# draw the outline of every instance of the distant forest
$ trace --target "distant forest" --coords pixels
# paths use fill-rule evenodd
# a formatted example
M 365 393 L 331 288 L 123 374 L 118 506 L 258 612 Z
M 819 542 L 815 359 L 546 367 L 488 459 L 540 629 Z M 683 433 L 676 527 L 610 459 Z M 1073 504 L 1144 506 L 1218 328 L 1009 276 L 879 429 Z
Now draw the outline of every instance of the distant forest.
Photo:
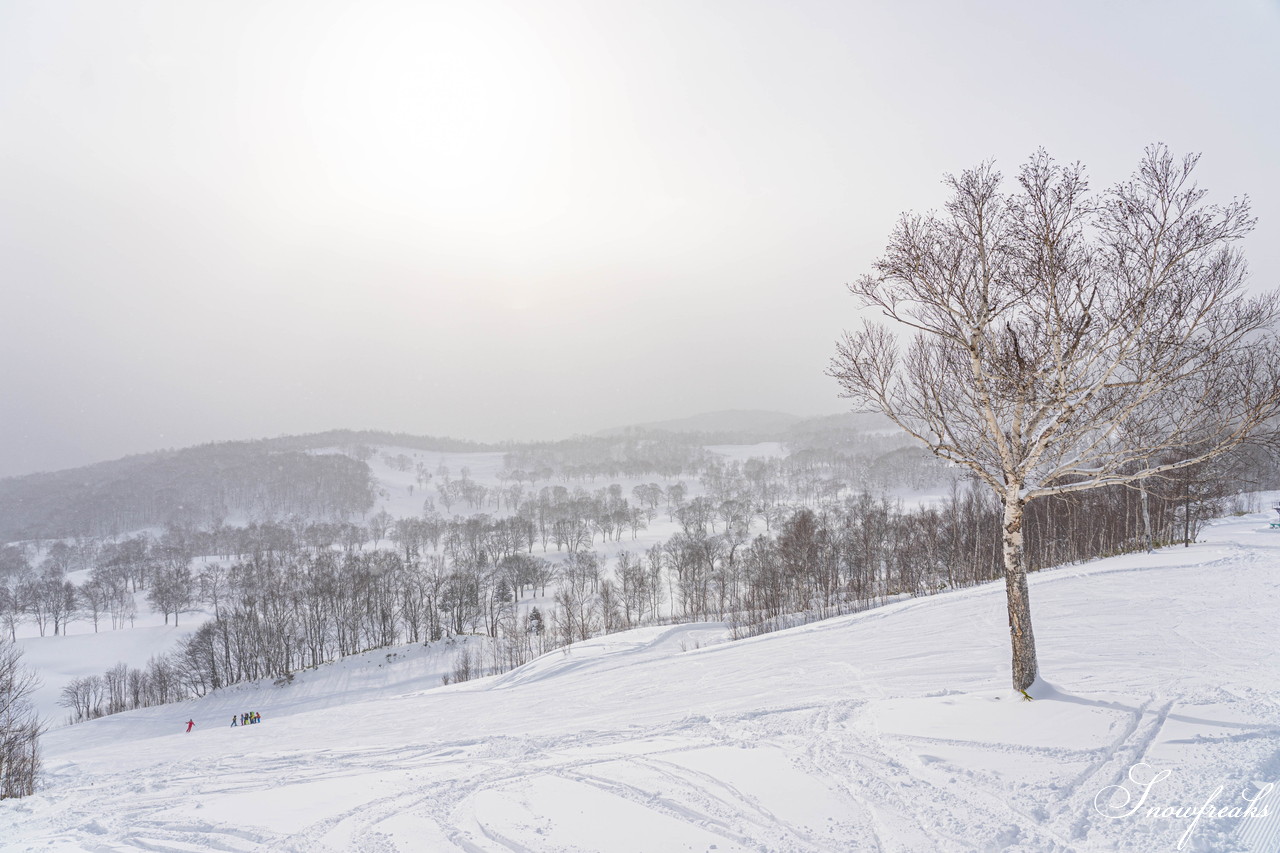
M 879 456 L 901 447 L 903 439 L 859 432 L 869 424 L 858 415 L 808 420 L 775 428 L 709 432 L 632 428 L 607 436 L 581 436 L 554 442 L 488 444 L 447 438 L 365 430 L 343 430 L 259 440 L 216 443 L 178 450 L 165 450 L 69 470 L 0 479 L 0 542 L 57 538 L 114 536 L 147 527 L 216 527 L 236 514 L 263 521 L 297 517 L 336 522 L 364 516 L 375 505 L 377 485 L 367 463 L 379 446 L 439 452 L 503 452 L 505 465 L 515 481 L 653 475 L 672 477 L 700 474 L 713 459 L 705 444 L 784 441 L 795 450 L 824 457 L 824 462 L 857 481 L 865 477 L 868 456 Z
M 444 438 L 371 431 L 336 430 L 322 433 L 248 441 L 214 443 L 180 450 L 164 450 L 73 469 L 0 479 L 0 542 L 80 536 L 111 536 L 145 527 L 182 526 L 216 526 L 233 513 L 263 519 L 293 516 L 337 521 L 362 515 L 373 506 L 377 488 L 366 461 L 374 454 L 369 445 L 380 444 L 442 452 L 497 450 L 496 446 Z M 323 454 L 314 451 L 335 448 L 343 452 Z
M 0 479 L 0 539 L 7 541 L 77 536 L 111 536 L 145 527 L 172 525 L 217 525 L 234 511 L 273 516 L 346 517 L 366 511 L 374 502 L 374 484 L 367 464 L 340 454 L 315 455 L 294 451 L 275 451 L 243 444 L 223 444 L 148 454 L 67 471 Z
M 540 444 L 489 446 L 386 434 L 345 432 L 166 451 L 73 471 L 0 480 L 0 520 L 22 540 L 0 545 L 0 633 L 15 639 L 21 622 L 58 636 L 72 620 L 116 630 L 134 624 L 139 592 L 166 623 L 199 609 L 211 614 L 186 641 L 140 668 L 123 665 L 68 683 L 62 699 L 72 721 L 180 699 L 247 680 L 277 678 L 357 652 L 459 635 L 484 634 L 483 654 L 464 646 L 448 678 L 453 681 L 511 669 L 544 652 L 604 633 L 671 621 L 724 621 L 734 637 L 746 637 L 907 597 L 972 586 L 1001 577 L 1002 508 L 992 493 L 880 425 L 835 418 L 794 423 L 757 457 L 709 452 L 709 433 L 634 429 Z M 1141 489 L 1119 485 L 1043 499 L 1027 510 L 1025 556 L 1030 570 L 1177 543 L 1191 544 L 1206 521 L 1224 512 L 1256 512 L 1256 497 L 1231 499 L 1240 492 L 1280 487 L 1280 459 L 1272 448 L 1248 446 L 1214 460 L 1143 481 Z M 375 458 L 403 474 L 416 469 L 421 511 L 398 517 L 373 509 L 381 495 L 369 464 Z M 501 453 L 502 469 L 473 480 L 465 463 L 454 475 L 397 449 Z M 887 495 L 907 491 L 931 493 L 930 503 L 913 509 Z M 669 526 L 661 536 L 639 537 L 662 515 Z M 82 569 L 89 577 L 73 584 L 67 575 Z
M 281 523 L 167 532 L 157 539 L 144 534 L 115 543 L 54 544 L 36 574 L 19 545 L 0 548 L 0 634 L 26 619 L 55 634 L 73 617 L 117 629 L 133 622 L 136 591 L 167 619 L 201 607 L 212 614 L 192 635 L 142 668 L 119 664 L 102 674 L 74 679 L 62 691 L 70 722 L 177 700 L 262 677 L 288 683 L 295 672 L 363 651 L 479 633 L 490 639 L 481 652 L 462 646 L 447 682 L 507 671 L 545 652 L 603 634 L 656 623 L 724 621 L 737 639 L 906 598 L 968 587 L 1001 577 L 1001 507 L 990 491 L 957 482 L 937 504 L 912 510 L 864 491 L 839 494 L 813 483 L 812 470 L 780 461 L 712 464 L 701 479 L 705 494 L 688 499 L 684 485 L 638 484 L 627 497 L 619 483 L 591 493 L 556 485 L 526 495 L 505 515 L 371 517 L 367 524 Z M 1027 560 L 1031 570 L 1193 540 L 1206 520 L 1224 511 L 1257 511 L 1247 498 L 1231 501 L 1232 469 L 1207 466 L 1151 482 L 1144 492 L 1118 486 L 1044 499 L 1028 512 Z M 593 548 L 622 540 L 662 514 L 680 525 L 668 538 L 608 557 Z M 91 565 L 91 579 L 77 588 L 64 579 L 62 568 Z M 1275 484 L 1274 459 L 1265 463 Z

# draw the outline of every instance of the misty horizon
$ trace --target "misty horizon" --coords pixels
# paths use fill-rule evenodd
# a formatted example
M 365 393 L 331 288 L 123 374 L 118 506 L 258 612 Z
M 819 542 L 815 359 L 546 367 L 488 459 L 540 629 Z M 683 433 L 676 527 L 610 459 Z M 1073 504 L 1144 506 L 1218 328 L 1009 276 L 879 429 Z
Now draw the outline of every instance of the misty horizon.
M 668 419 L 644 421 L 626 424 L 614 424 L 598 429 L 561 435 L 531 436 L 501 436 L 490 438 L 401 430 L 390 430 L 369 426 L 342 425 L 299 433 L 286 433 L 218 438 L 181 445 L 161 445 L 123 453 L 117 456 L 72 463 L 61 468 L 19 472 L 10 474 L 0 473 L 0 479 L 55 473 L 136 456 L 173 452 L 210 445 L 237 444 L 344 433 L 360 434 L 365 433 L 423 439 L 436 439 L 446 443 L 453 441 L 494 446 L 522 446 L 571 440 L 581 437 L 605 436 L 624 431 L 652 429 L 685 432 L 754 432 L 763 429 L 752 422 L 753 418 L 781 415 L 798 423 L 850 413 L 848 409 L 833 412 L 802 415 L 777 411 L 737 409 L 695 413 Z M 691 422 L 703 418 L 714 418 L 719 422 L 740 416 L 745 419 L 735 426 L 726 425 L 703 429 L 683 426 L 683 422 Z
M 1249 194 L 1260 223 L 1245 245 L 1255 287 L 1272 289 L 1280 276 L 1280 120 L 1269 104 L 1280 87 L 1280 5 L 1264 2 L 1117 7 L 1098 2 L 1073 5 L 1070 17 L 1008 1 L 967 8 L 934 1 L 890 7 L 829 2 L 688 4 L 317 2 L 173 5 L 153 0 L 111 4 L 16 2 L 0 6 L 0 142 L 0 259 L 7 324 L 0 341 L 0 477 L 55 470 L 161 449 L 353 428 L 488 441 L 551 440 L 706 412 L 755 409 L 814 416 L 848 410 L 825 371 L 838 336 L 861 318 L 844 284 L 869 271 L 901 212 L 934 210 L 945 200 L 941 177 L 992 159 L 1007 177 L 1036 149 L 1085 165 L 1098 191 L 1128 176 L 1150 143 L 1203 155 L 1196 174 L 1213 202 Z

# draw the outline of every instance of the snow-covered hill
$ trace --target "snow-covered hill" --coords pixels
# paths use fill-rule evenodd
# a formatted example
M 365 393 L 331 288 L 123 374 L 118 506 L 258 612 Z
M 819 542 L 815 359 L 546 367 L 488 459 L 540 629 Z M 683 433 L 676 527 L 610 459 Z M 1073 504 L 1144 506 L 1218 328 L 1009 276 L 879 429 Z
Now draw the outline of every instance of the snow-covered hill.
M 713 433 L 755 432 L 783 434 L 789 428 L 802 421 L 801 417 L 787 413 L 764 410 L 729 410 L 701 413 L 686 417 L 613 428 L 600 431 L 598 435 L 610 436 L 620 434 L 630 430 L 651 430 L 673 432 Z
M 1050 683 L 1031 704 L 1010 693 L 1003 588 L 996 585 L 910 601 L 750 640 L 729 643 L 718 625 L 648 628 L 583 643 L 498 677 L 444 687 L 445 649 L 409 648 L 381 652 L 300 674 L 289 686 L 247 685 L 184 704 L 136 711 L 49 732 L 44 742 L 47 771 L 37 796 L 0 803 L 0 848 L 7 850 L 845 851 L 866 850 L 1277 850 L 1280 841 L 1280 670 L 1274 661 L 1280 593 L 1280 537 L 1259 514 L 1221 521 L 1196 545 L 1044 572 L 1032 577 L 1032 594 L 1042 667 Z M 231 716 L 252 709 L 264 715 L 260 726 L 229 728 Z

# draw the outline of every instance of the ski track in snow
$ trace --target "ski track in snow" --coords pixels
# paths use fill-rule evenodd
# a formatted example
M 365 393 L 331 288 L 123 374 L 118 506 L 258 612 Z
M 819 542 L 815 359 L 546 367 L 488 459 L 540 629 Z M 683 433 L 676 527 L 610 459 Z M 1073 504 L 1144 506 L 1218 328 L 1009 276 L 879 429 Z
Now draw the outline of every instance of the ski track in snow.
M 1008 656 L 1001 585 L 912 600 L 749 640 L 708 644 L 724 627 L 703 624 L 649 628 L 593 640 L 501 676 L 436 688 L 423 676 L 434 664 L 407 648 L 394 660 L 379 654 L 301 674 L 292 686 L 246 685 L 175 706 L 145 709 L 51 732 L 45 738 L 46 775 L 36 797 L 0 802 L 0 849 L 8 851 L 429 851 L 573 853 L 577 851 L 1175 851 L 1191 820 L 1147 814 L 1146 806 L 1199 806 L 1220 785 L 1219 805 L 1243 805 L 1239 794 L 1280 779 L 1280 668 L 1273 663 L 1275 613 L 1280 612 L 1280 541 L 1255 515 L 1220 522 L 1197 547 L 1123 557 L 1041 573 L 1031 579 L 1041 664 L 1051 682 L 1031 704 L 1007 690 Z M 1182 850 L 1280 850 L 1280 819 L 1207 818 L 1197 821 Z M 1109 819 L 1094 808 L 1096 796 L 1113 785 L 1138 793 L 1130 769 L 1139 764 L 1170 772 L 1137 814 Z M 249 707 L 263 711 L 263 725 L 228 729 L 227 717 Z M 199 724 L 189 736 L 180 730 L 189 715 Z

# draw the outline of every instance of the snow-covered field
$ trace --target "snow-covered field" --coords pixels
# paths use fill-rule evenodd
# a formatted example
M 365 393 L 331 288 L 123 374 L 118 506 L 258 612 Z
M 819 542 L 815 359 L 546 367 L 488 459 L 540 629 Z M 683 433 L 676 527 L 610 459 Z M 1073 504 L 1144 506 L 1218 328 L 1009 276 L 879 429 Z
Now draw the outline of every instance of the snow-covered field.
M 439 677 L 451 660 L 445 649 L 413 647 L 376 653 L 300 674 L 290 686 L 245 685 L 192 702 L 137 711 L 52 731 L 43 739 L 47 771 L 37 796 L 0 802 L 0 848 L 5 850 L 590 851 L 1280 850 L 1280 705 L 1276 618 L 1280 610 L 1280 534 L 1256 514 L 1218 522 L 1198 545 L 1047 571 L 1032 578 L 1032 600 L 1045 684 L 1033 703 L 1010 693 L 1003 587 L 996 585 L 910 601 L 750 640 L 726 643 L 723 625 L 648 628 L 583 643 L 498 677 L 443 688 Z M 233 714 L 260 711 L 262 725 L 228 728 Z M 100 671 L 116 661 L 107 653 L 86 671 Z

